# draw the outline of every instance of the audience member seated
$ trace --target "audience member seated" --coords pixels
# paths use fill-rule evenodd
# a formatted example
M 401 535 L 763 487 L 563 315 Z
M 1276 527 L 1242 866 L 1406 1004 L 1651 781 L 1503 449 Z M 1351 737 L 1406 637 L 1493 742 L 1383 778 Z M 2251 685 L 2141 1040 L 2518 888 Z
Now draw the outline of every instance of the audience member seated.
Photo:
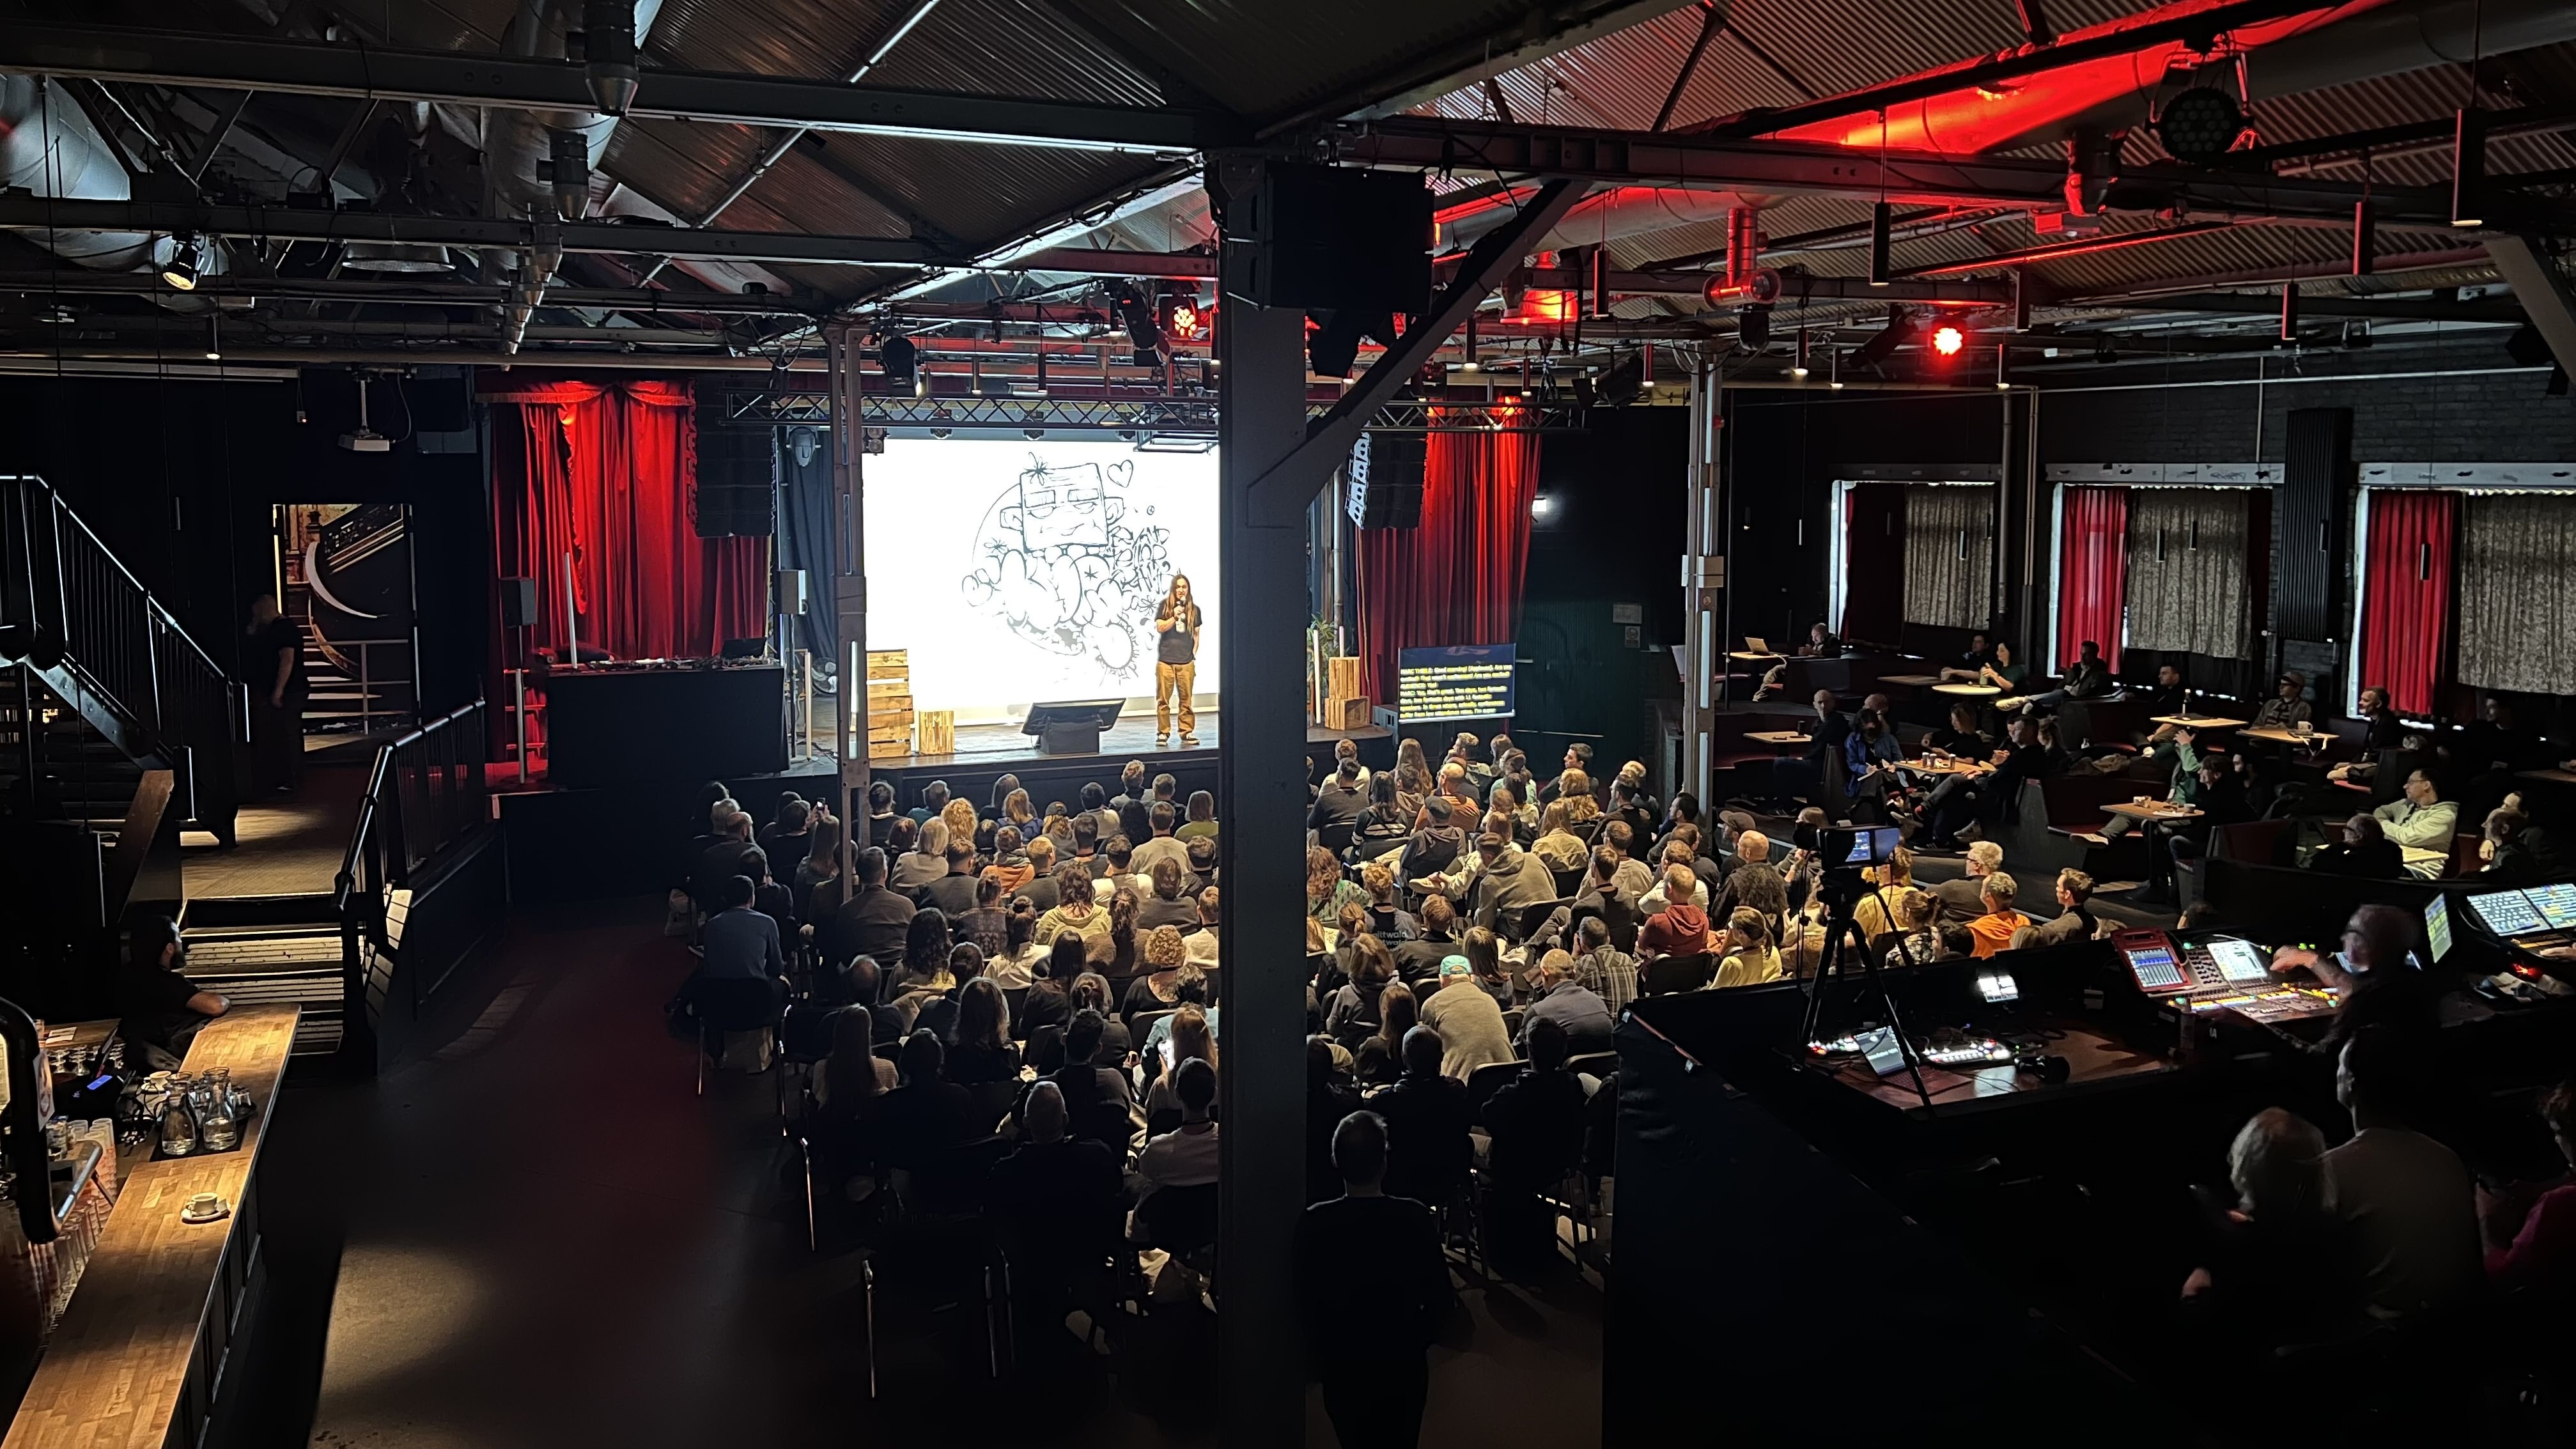
M 1672 875 L 1671 866 L 1680 865 L 1690 872 L 1689 889 L 1679 897 L 1706 910 L 1712 904 L 1712 893 L 1696 872 L 1695 855 L 1688 841 L 1674 841 L 1665 846 L 1654 885 L 1638 903 L 1639 910 L 1649 916 L 1661 911 L 1675 897 L 1674 888 L 1680 877 Z
M 1340 761 L 1337 770 L 1325 779 L 1310 809 L 1307 824 L 1323 848 L 1338 851 L 1349 847 L 1354 841 L 1358 825 L 1371 806 L 1366 787 L 1362 780 L 1359 761 L 1351 756 Z
M 1898 929 L 1905 900 L 1924 893 L 1913 882 L 1914 852 L 1900 844 L 1885 864 L 1863 868 L 1863 880 L 1871 888 L 1861 896 L 1854 909 L 1853 922 L 1861 940 L 1867 943 Z
M 1614 1019 L 1635 999 L 1638 993 L 1638 963 L 1635 957 L 1617 949 L 1611 938 L 1609 921 L 1598 915 L 1586 917 L 1575 926 L 1573 977 L 1598 995 Z
M 1338 1194 L 1341 1180 L 1331 1161 L 1331 1142 L 1334 1130 L 1342 1118 L 1359 1109 L 1359 1096 L 1337 1061 L 1336 1050 L 1327 1038 L 1313 1034 L 1306 1042 L 1307 1084 L 1305 1107 L 1307 1203 L 1319 1202 Z
M 1785 883 L 1778 867 L 1770 863 L 1770 841 L 1762 832 L 1749 830 L 1738 834 L 1734 850 L 1741 863 L 1730 873 L 1713 909 L 1729 919 L 1736 909 L 1750 909 L 1767 916 L 1778 916 L 1787 910 Z
M 2367 879 L 2396 880 L 2406 875 L 2402 849 L 2384 837 L 2380 821 L 2372 815 L 2362 814 L 2351 817 L 2341 828 L 2340 838 L 2323 846 L 2309 858 L 2306 868 L 2323 873 Z
M 813 1065 L 809 1088 L 818 1107 L 844 1120 L 854 1120 L 865 1108 L 869 1099 L 894 1088 L 900 1081 L 896 1064 L 873 1054 L 877 1037 L 874 1012 L 868 1005 L 854 1005 L 831 1012 L 831 1054 Z
M 1502 939 L 1492 930 L 1482 927 L 1471 927 L 1461 936 L 1461 950 L 1478 985 L 1504 1009 L 1509 1009 L 1515 1000 L 1514 980 L 1502 954 Z
M 1901 901 L 1898 911 L 1898 922 L 1902 933 L 1889 949 L 1885 965 L 1890 967 L 1919 966 L 1953 958 L 1960 953 L 1952 948 L 1941 926 L 1941 902 L 1932 894 L 1919 892 Z
M 965 1088 L 944 1078 L 945 1050 L 930 1031 L 915 1031 L 903 1041 L 897 1064 L 901 1083 L 877 1102 L 870 1134 L 882 1163 L 895 1168 L 920 1168 L 948 1149 L 988 1136 L 994 1124 L 973 1122 L 972 1098 Z
M 2418 926 L 2412 912 L 2382 903 L 2358 907 L 2346 924 L 2339 954 L 2325 954 L 2299 947 L 2284 947 L 2275 952 L 2273 971 L 2284 975 L 2304 968 L 2335 993 L 2339 1001 L 2335 1027 L 2326 1042 L 2335 1051 L 2364 1027 L 2386 1026 L 2421 1047 L 2438 1023 L 2439 984 L 2415 966 L 2411 953 Z
M 1179 823 L 1176 805 L 1167 799 L 1157 801 L 1149 812 L 1151 837 L 1134 841 L 1128 868 L 1136 875 L 1148 877 L 1155 862 L 1167 859 L 1186 870 L 1188 855 L 1188 844 L 1174 835 Z
M 1378 998 L 1385 985 L 1396 978 L 1394 963 L 1386 945 L 1374 936 L 1364 932 L 1346 937 L 1340 945 L 1348 963 L 1343 968 L 1349 979 L 1336 990 L 1326 1009 L 1325 1034 L 1346 1049 L 1354 1048 L 1363 1037 L 1374 1033 L 1379 1023 Z
M 1992 702 L 1998 711 L 2019 710 L 2028 716 L 2050 713 L 2071 700 L 2081 701 L 2106 697 L 2115 689 L 2116 683 L 2100 656 L 2098 641 L 2086 640 L 2079 645 L 2079 658 L 2068 667 L 2059 687 L 2022 698 L 2008 693 Z
M 2445 869 L 2458 818 L 2458 805 L 2442 799 L 2440 789 L 2426 769 L 2419 768 L 2409 773 L 2400 798 L 2371 811 L 2387 840 L 2400 848 L 2438 852 L 2442 859 L 2408 867 L 2410 873 L 2429 879 Z
M 1353 1075 L 1365 1089 L 1392 1084 L 1401 1071 L 1401 1044 L 1406 1033 L 1420 1023 L 1419 998 L 1407 984 L 1397 979 L 1381 989 L 1378 1000 L 1379 1026 L 1353 1050 Z
M 1210 1116 L 1218 1085 L 1216 1069 L 1209 1061 L 1194 1058 L 1181 1061 L 1170 1076 L 1172 1095 L 1181 1112 L 1179 1126 L 1150 1139 L 1138 1155 L 1129 1185 L 1137 1204 L 1130 1221 L 1130 1241 L 1155 1242 L 1153 1197 L 1166 1189 L 1212 1186 L 1218 1182 L 1221 1157 L 1220 1125 Z
M 1019 891 L 1036 875 L 1035 867 L 1025 850 L 1023 837 L 1017 827 L 1003 824 L 994 830 L 989 860 L 981 873 L 985 879 L 997 881 L 1006 897 Z
M 1615 1050 L 1614 1021 L 1603 998 L 1577 980 L 1573 957 L 1563 950 L 1551 950 L 1542 958 L 1534 977 L 1537 995 L 1526 1010 L 1520 1050 L 1527 1056 L 1530 1032 L 1542 1022 L 1553 1022 L 1564 1034 L 1569 1055 L 1579 1056 Z
M 1199 923 L 1197 929 L 1184 935 L 1185 950 L 1190 961 L 1208 969 L 1217 969 L 1221 964 L 1222 942 L 1222 913 L 1220 888 L 1211 884 L 1197 893 Z
M 1195 901 L 1185 897 L 1184 888 L 1187 873 L 1183 863 L 1167 860 L 1156 861 L 1148 874 L 1152 892 L 1150 897 L 1142 901 L 1137 918 L 1138 929 L 1148 931 L 1167 926 L 1184 931 L 1198 927 L 1199 916 Z
M 1530 1055 L 1522 1071 L 1485 1103 L 1481 1116 L 1490 1138 L 1485 1177 L 1487 1192 L 1485 1247 L 1496 1268 L 1508 1276 L 1526 1276 L 1553 1255 L 1553 1213 L 1540 1199 L 1580 1163 L 1584 1137 L 1586 1093 L 1579 1078 L 1565 1067 L 1568 1051 L 1564 1033 L 1555 1023 L 1542 1021 L 1529 1032 Z
M 1542 861 L 1523 851 L 1506 836 L 1489 830 L 1478 838 L 1474 857 L 1456 863 L 1448 873 L 1412 881 L 1414 890 L 1442 894 L 1461 905 L 1463 917 L 1476 925 L 1506 931 L 1514 929 L 1524 908 L 1556 899 L 1554 877 Z
M 2246 1122 L 2228 1150 L 2228 1169 L 2235 1200 L 2223 1208 L 2211 1205 L 2204 1262 L 2192 1271 L 2181 1290 L 2195 1338 L 2231 1356 L 2260 1362 L 2284 1346 L 2334 1342 L 2362 1325 L 2360 1282 L 2350 1241 L 2330 1199 L 2324 1138 L 2316 1127 L 2286 1110 L 2270 1107 Z
M 2521 1188 L 2480 1195 L 2487 1246 L 2485 1265 L 2489 1282 L 2501 1289 L 2540 1288 L 2559 1295 L 2576 1286 L 2576 1182 L 2562 1182 L 2534 1196 Z M 2541 1095 L 2537 1108 L 2563 1161 L 2576 1168 L 2576 1081 L 2558 1083 Z
M 1017 1032 L 1026 1041 L 1039 1027 L 1065 1027 L 1074 1013 L 1071 994 L 1074 984 L 1088 968 L 1081 936 L 1067 932 L 1039 958 L 1039 966 L 1018 1013 Z M 1068 1102 L 1076 1101 L 1069 1093 Z
M 1008 1004 L 1002 989 L 987 977 L 968 978 L 958 994 L 958 1011 L 955 1030 L 956 1041 L 947 1058 L 948 1079 L 968 1087 L 1017 1080 L 1021 1062 L 1019 1047 L 1011 1040 Z
M 1975 683 L 1979 680 L 1984 670 L 1994 662 L 1995 655 L 1986 633 L 1979 631 L 1972 634 L 1967 648 L 1957 660 L 1940 668 L 1939 673 L 1943 681 Z
M 720 886 L 719 909 L 704 923 L 701 938 L 704 955 L 691 981 L 779 979 L 786 974 L 778 924 L 771 916 L 753 909 L 756 891 L 751 878 L 737 875 Z
M 2401 1124 L 2418 1108 L 2422 1043 L 2395 1029 L 2375 1025 L 2359 1028 L 2344 1045 L 2336 1077 L 2337 1099 L 2351 1112 L 2355 1135 L 2324 1155 L 2330 1201 L 2359 1251 L 2369 1312 L 2384 1320 L 2398 1320 L 2471 1302 L 2484 1281 L 2472 1182 L 2457 1156 L 2441 1143 Z
M 1123 1154 L 1131 1144 L 1140 1117 L 1130 1081 L 1124 1072 L 1095 1063 L 1108 1022 L 1098 1010 L 1085 1009 L 1075 1012 L 1062 1031 L 1063 1064 L 1047 1076 L 1063 1092 L 1070 1116 L 1072 1134 L 1099 1140 Z
M 1177 1071 L 1184 1062 L 1204 1062 L 1212 1071 L 1218 1067 L 1218 1046 L 1203 1009 L 1193 1005 L 1182 1006 L 1168 1021 L 1168 1062 L 1157 1060 L 1147 1064 L 1154 1076 L 1142 1105 L 1149 1136 L 1172 1130 L 1181 1117 L 1182 1105 L 1177 1096 Z M 1165 1051 L 1158 1047 L 1158 1058 Z
M 2285 671 L 2276 681 L 2276 693 L 2257 708 L 2252 723 L 2254 727 L 2293 731 L 2300 725 L 2310 722 L 2312 715 L 2311 707 L 2304 698 L 2306 677 L 2298 671 Z
M 1711 950 L 1709 913 L 1684 901 L 1669 905 L 1645 921 L 1638 934 L 1638 954 L 1646 960 L 1669 955 L 1696 955 Z M 1674 894 L 1684 896 L 1697 884 L 1696 877 L 1686 866 L 1669 866 L 1666 879 Z M 1776 874 L 1757 862 L 1739 869 L 1739 876 L 1750 870 L 1768 878 L 1783 911 L 1786 906 L 1785 890 Z M 1739 912 L 1762 916 L 1762 912 L 1750 906 L 1739 906 L 1730 912 L 1730 921 Z M 1730 879 L 1729 898 L 1735 895 L 1736 882 Z M 1772 963 L 1776 975 L 1776 955 Z
M 1389 1127 L 1372 1112 L 1360 1111 L 1339 1119 L 1331 1129 L 1331 1155 L 1344 1185 L 1341 1196 L 1311 1204 L 1299 1222 L 1293 1256 L 1308 1368 L 1320 1380 L 1322 1400 L 1339 1442 L 1346 1446 L 1413 1445 L 1419 1437 L 1428 1385 L 1427 1351 L 1455 1299 L 1432 1214 L 1423 1203 L 1380 1187 L 1389 1162 Z
M 1981 885 L 1981 901 L 1985 912 L 1967 926 L 1974 944 L 1970 954 L 1980 959 L 1991 957 L 2009 948 L 2015 933 L 2030 926 L 2029 918 L 2013 909 L 2018 885 L 2010 875 L 1999 871 L 1983 878 Z
M 1123 1183 L 1118 1157 L 1100 1142 L 1068 1136 L 1068 1113 L 1060 1090 L 1051 1082 L 1038 1082 L 1021 1108 L 1016 1147 L 990 1169 L 985 1198 L 1010 1262 L 1010 1286 L 1024 1345 L 1051 1346 L 1063 1339 L 1064 1318 L 1078 1305 L 1096 1301 L 1106 1276 L 1105 1263 L 1117 1237 Z
M 2023 928 L 2015 933 L 2010 942 L 2010 949 L 2024 949 L 2092 939 L 2101 934 L 2100 926 L 2090 909 L 2090 898 L 2096 884 L 2090 875 L 2078 869 L 2068 868 L 2058 872 L 2055 883 L 2056 899 L 2060 912 L 2054 919 Z
M 1479 1066 L 1516 1059 L 1499 1003 L 1478 983 L 1466 956 L 1453 954 L 1441 963 L 1438 987 L 1420 1000 L 1423 1024 L 1432 1028 L 1444 1043 L 1442 1073 L 1463 1081 Z
M 1782 960 L 1771 935 L 1774 919 L 1745 907 L 1731 912 L 1725 932 L 1716 946 L 1720 958 L 1709 989 L 1757 985 L 1782 979 Z
M 872 847 L 859 852 L 856 865 L 857 887 L 832 919 L 828 955 L 833 961 L 846 961 L 860 954 L 883 962 L 901 960 L 915 907 L 910 900 L 886 887 L 888 864 L 883 851 Z
M 1180 931 L 1167 925 L 1145 933 L 1143 950 L 1145 970 L 1130 980 L 1119 1008 L 1122 1019 L 1133 1029 L 1136 1017 L 1149 1012 L 1173 1009 L 1178 999 L 1178 979 L 1188 959 Z
M 1185 820 L 1175 829 L 1175 837 L 1186 843 L 1198 839 L 1214 840 L 1219 836 L 1221 826 L 1216 818 L 1214 796 L 1210 791 L 1192 791 L 1187 799 Z
M 1569 828 L 1568 812 L 1562 800 L 1549 803 L 1542 815 L 1539 828 L 1529 850 L 1553 871 L 1561 872 L 1580 869 L 1588 864 L 1592 851 L 1584 838 L 1573 833 Z
M 1072 935 L 1082 939 L 1087 949 L 1091 939 L 1106 937 L 1110 924 L 1106 913 L 1095 904 L 1097 898 L 1115 891 L 1104 891 L 1099 883 L 1081 872 L 1079 867 L 1069 864 L 1059 869 L 1057 881 L 1059 900 L 1056 906 L 1038 917 L 1033 938 L 1041 947 L 1051 946 L 1059 936 Z
M 1935 885 L 1931 893 L 1940 903 L 1942 919 L 1963 923 L 1974 920 L 1985 914 L 1983 880 L 2001 869 L 2004 858 L 2002 846 L 1990 841 L 1979 841 L 1970 845 L 1965 855 L 1964 876 Z

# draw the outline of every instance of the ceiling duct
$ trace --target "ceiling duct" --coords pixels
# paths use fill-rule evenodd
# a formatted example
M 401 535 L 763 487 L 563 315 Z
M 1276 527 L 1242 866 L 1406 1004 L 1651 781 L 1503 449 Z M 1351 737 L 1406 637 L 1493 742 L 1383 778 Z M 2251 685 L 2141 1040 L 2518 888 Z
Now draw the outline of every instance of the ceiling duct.
M 456 267 L 446 247 L 434 244 L 354 241 L 345 245 L 341 265 L 343 271 L 383 275 L 435 275 L 452 273 Z
M 133 181 L 120 157 L 67 92 L 42 77 L 0 74 L 0 191 L 21 190 L 49 200 L 131 201 Z M 78 266 L 102 271 L 123 272 L 154 270 L 173 260 L 179 244 L 172 236 L 130 231 L 45 231 L 20 234 L 27 240 Z M 226 271 L 226 254 L 220 245 L 206 244 L 193 261 L 200 275 L 218 275 Z

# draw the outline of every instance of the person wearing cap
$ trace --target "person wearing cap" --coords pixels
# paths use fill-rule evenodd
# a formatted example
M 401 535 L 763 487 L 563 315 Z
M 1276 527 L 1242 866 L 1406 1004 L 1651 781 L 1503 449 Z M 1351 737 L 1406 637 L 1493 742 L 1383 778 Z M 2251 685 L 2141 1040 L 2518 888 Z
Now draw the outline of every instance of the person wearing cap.
M 1497 1000 L 1478 984 L 1466 956 L 1452 954 L 1441 961 L 1437 988 L 1423 997 L 1420 1004 L 1420 1024 L 1432 1028 L 1443 1042 L 1442 1075 L 1465 1081 L 1478 1066 L 1517 1059 Z
M 2312 707 L 2303 697 L 2306 687 L 2306 678 L 2299 671 L 2285 671 L 2278 679 L 2276 696 L 2263 702 L 2258 708 L 2252 724 L 2256 728 L 2292 730 L 2312 719 Z

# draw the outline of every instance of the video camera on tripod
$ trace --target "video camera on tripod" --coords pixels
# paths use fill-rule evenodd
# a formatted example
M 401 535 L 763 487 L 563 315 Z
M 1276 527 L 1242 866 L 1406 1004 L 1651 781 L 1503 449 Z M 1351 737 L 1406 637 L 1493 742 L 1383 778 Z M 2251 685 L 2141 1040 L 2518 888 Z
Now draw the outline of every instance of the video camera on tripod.
M 1795 844 L 1822 867 L 1829 902 L 1837 896 L 1856 901 L 1864 885 L 1861 873 L 1865 867 L 1888 863 L 1901 843 L 1901 830 L 1895 826 L 1843 827 L 1802 825 L 1794 831 Z

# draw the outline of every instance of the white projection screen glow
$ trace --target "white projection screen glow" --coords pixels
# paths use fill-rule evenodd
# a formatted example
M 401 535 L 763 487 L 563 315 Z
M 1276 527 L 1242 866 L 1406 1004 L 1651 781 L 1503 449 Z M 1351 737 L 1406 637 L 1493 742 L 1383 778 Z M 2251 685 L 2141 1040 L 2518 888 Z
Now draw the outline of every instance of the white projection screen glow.
M 1205 708 L 1217 693 L 1218 455 L 1142 452 L 1117 439 L 892 439 L 863 463 L 869 649 L 906 649 L 916 709 L 953 709 L 959 725 L 1019 720 L 1033 701 L 1126 698 L 1150 716 L 1157 642 L 1152 619 L 1175 571 L 1189 576 L 1204 619 L 1194 692 Z

